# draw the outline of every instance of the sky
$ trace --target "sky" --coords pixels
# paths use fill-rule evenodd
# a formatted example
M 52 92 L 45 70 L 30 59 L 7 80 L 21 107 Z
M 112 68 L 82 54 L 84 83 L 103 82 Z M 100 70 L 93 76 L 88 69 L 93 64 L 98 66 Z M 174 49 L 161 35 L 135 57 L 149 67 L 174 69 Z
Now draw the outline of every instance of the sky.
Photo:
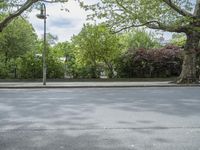
M 65 9 L 66 8 L 70 11 L 65 11 L 61 9 L 61 4 L 46 4 L 48 17 L 47 20 L 47 33 L 51 33 L 53 35 L 58 37 L 58 42 L 60 42 L 69 41 L 73 35 L 77 35 L 81 30 L 83 26 L 83 24 L 87 22 L 86 20 L 88 12 L 85 11 L 81 8 L 80 8 L 78 3 L 73 0 L 69 0 L 69 2 L 64 4 L 63 4 Z M 42 36 L 44 31 L 43 28 L 43 20 L 37 19 L 36 14 L 40 13 L 39 10 L 34 9 L 29 15 L 29 20 L 32 24 L 38 36 L 40 37 Z M 165 40 L 169 40 L 171 37 L 171 33 L 166 33 L 165 31 L 164 36 Z M 88 4 L 92 4 L 98 1 L 99 0 L 85 0 L 84 2 Z
M 59 42 L 63 42 L 67 40 L 70 40 L 72 36 L 78 34 L 83 26 L 84 23 L 86 23 L 86 19 L 88 13 L 90 13 L 85 11 L 81 8 L 80 8 L 78 3 L 73 0 L 71 0 L 67 3 L 66 4 L 62 4 L 64 7 L 61 6 L 61 4 L 46 4 L 47 14 L 48 15 L 47 22 L 47 33 L 52 33 L 50 34 L 58 36 L 58 40 Z M 38 19 L 36 16 L 36 14 L 40 13 L 39 10 L 33 10 L 29 15 L 29 20 L 30 22 L 33 26 L 36 31 L 37 34 L 40 38 L 43 34 L 43 29 L 44 23 L 43 25 L 43 20 Z M 85 3 L 90 4 L 92 4 L 99 0 L 85 0 Z M 67 8 L 69 11 L 70 12 L 61 9 L 63 8 Z

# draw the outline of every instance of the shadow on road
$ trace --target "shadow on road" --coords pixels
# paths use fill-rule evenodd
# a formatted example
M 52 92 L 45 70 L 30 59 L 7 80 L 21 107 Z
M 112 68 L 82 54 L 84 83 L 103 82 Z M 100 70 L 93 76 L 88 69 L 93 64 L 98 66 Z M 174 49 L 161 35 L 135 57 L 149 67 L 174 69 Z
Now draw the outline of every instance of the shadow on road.
M 112 150 L 137 149 L 133 143 L 138 143 L 143 149 L 159 149 L 159 146 L 156 148 L 152 144 L 164 144 L 168 147 L 179 142 L 187 141 L 189 137 L 195 135 L 191 132 L 187 138 L 181 139 L 182 130 L 186 130 L 193 131 L 190 129 L 183 129 L 183 127 L 200 125 L 197 119 L 200 114 L 200 98 L 199 88 L 139 88 L 107 89 L 67 89 L 17 90 L 10 91 L 8 90 L 0 90 L 0 149 L 9 150 L 16 146 L 16 150 L 37 149 L 67 149 L 72 150 L 84 148 L 88 150 Z M 163 132 L 168 135 L 163 137 Z M 177 132 L 180 135 L 172 135 Z M 176 136 L 179 136 L 177 140 Z M 144 137 L 144 143 L 142 142 Z M 198 142 L 200 140 L 196 138 Z

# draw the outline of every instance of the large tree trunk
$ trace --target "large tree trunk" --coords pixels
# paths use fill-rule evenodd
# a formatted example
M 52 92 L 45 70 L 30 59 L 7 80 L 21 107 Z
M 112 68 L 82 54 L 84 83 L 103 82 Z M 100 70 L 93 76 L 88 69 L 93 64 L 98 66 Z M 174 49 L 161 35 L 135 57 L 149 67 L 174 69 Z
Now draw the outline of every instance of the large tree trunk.
M 187 39 L 184 50 L 184 58 L 182 67 L 182 71 L 177 81 L 177 83 L 183 84 L 188 83 L 197 83 L 198 81 L 196 74 L 196 57 L 197 51 L 199 40 L 198 33 L 190 33 L 192 34 L 187 34 Z

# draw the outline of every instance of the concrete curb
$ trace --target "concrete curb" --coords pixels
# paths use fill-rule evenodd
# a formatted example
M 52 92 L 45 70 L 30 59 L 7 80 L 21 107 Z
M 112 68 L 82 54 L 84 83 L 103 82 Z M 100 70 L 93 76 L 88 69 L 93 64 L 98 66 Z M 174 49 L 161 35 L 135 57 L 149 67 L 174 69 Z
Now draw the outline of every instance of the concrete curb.
M 133 87 L 137 88 L 146 87 L 148 88 L 149 86 L 149 88 L 154 87 L 200 87 L 200 85 L 123 85 L 117 86 L 119 85 L 113 86 L 50 86 L 46 85 L 48 86 L 0 86 L 0 89 L 32 89 L 30 88 L 35 89 L 46 89 L 61 88 L 135 88 Z

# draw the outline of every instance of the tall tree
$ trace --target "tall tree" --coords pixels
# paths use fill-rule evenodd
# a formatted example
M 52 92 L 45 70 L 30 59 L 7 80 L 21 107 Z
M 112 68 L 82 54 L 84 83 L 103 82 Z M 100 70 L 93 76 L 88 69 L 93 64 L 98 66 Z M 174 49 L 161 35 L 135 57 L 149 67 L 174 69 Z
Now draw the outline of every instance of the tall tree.
M 182 67 L 182 71 L 176 83 L 197 82 L 196 71 L 196 60 L 197 50 L 200 38 L 200 0 L 196 0 L 194 3 L 194 0 L 101 0 L 99 3 L 91 6 L 86 6 L 86 9 L 92 9 L 94 12 L 90 17 L 106 18 L 108 24 L 112 26 L 113 29 L 117 32 L 130 28 L 137 27 L 145 26 L 152 29 L 161 30 L 171 32 L 181 33 L 185 33 L 187 38 L 186 43 L 184 47 L 185 56 L 184 57 L 184 61 Z
M 79 57 L 82 61 L 84 63 L 92 68 L 94 72 L 94 77 L 98 77 L 97 72 L 99 64 L 103 63 L 106 67 L 104 69 L 106 70 L 109 77 L 113 77 L 114 73 L 114 61 L 116 57 L 120 54 L 119 43 L 119 39 L 117 35 L 111 34 L 108 28 L 103 24 L 98 25 L 94 25 L 86 24 L 81 31 L 77 36 L 73 37 L 73 42 L 76 46 L 78 52 L 76 53 L 81 57 Z
M 24 54 L 28 51 L 35 50 L 36 48 L 37 36 L 31 24 L 23 18 L 19 17 L 19 18 L 15 20 L 10 24 L 8 26 L 0 35 L 0 53 L 4 55 L 5 57 L 5 62 L 11 58 L 16 58 L 23 55 Z

